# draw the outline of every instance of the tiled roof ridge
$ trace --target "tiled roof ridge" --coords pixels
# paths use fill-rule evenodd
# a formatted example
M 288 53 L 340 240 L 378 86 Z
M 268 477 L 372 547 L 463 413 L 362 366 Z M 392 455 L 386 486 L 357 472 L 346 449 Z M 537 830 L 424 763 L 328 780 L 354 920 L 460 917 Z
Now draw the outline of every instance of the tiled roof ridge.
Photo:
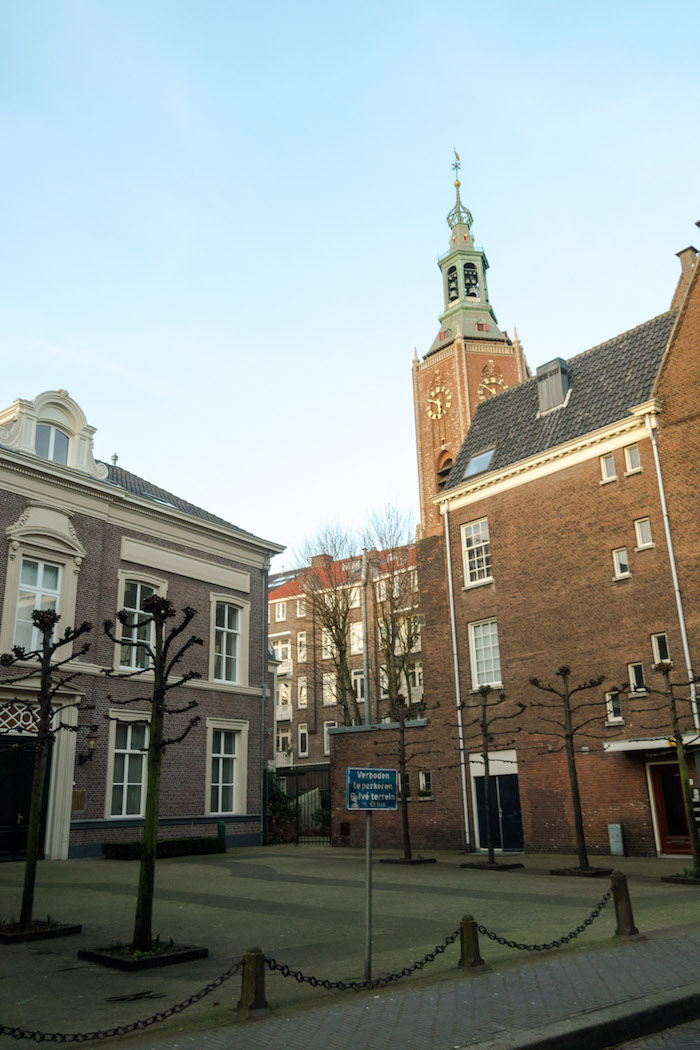
M 583 351 L 567 359 L 567 363 L 573 362 L 584 356 L 593 352 L 610 346 L 618 341 L 635 333 L 673 314 L 677 313 L 677 310 L 668 310 L 632 328 L 622 332 L 613 337 Z
M 170 504 L 172 509 L 191 514 L 196 517 L 226 526 L 242 533 L 248 532 L 225 519 L 151 482 L 116 464 L 104 463 L 108 470 L 108 481 L 115 481 L 127 492 L 131 491 L 118 480 L 120 474 L 141 486 L 152 491 L 137 492 L 131 492 L 132 495 L 136 495 L 146 499 L 151 498 L 160 499 Z M 100 460 L 96 462 L 105 462 Z

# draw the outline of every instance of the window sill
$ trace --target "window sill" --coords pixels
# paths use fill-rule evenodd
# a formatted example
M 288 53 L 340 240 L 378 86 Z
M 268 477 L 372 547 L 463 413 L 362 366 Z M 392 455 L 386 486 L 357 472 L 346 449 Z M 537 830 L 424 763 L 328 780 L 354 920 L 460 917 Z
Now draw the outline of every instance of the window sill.
M 612 581 L 615 582 L 626 580 L 631 578 L 631 572 L 626 572 L 628 573 L 624 573 L 612 576 Z
M 636 553 L 646 550 L 652 549 L 656 546 L 653 542 L 648 544 L 645 544 L 641 546 L 634 547 L 633 550 Z
M 473 589 L 492 584 L 495 581 L 491 575 L 490 577 L 464 584 L 462 588 L 463 591 L 473 590 Z
M 606 727 L 614 727 L 624 725 L 624 718 L 621 717 L 617 718 L 616 717 L 606 719 L 605 724 Z
M 493 690 L 503 690 L 503 685 L 502 681 L 497 683 L 484 683 L 474 688 L 469 691 L 471 695 L 479 695 L 480 689 L 484 686 Z
M 601 486 L 609 484 L 618 480 L 617 474 L 615 476 L 603 479 L 599 483 Z
M 624 477 L 627 477 L 642 473 L 643 468 L 639 467 L 632 470 L 626 471 L 624 473 Z
M 642 688 L 638 688 L 630 690 L 629 695 L 628 693 L 629 698 L 636 698 L 643 697 L 647 696 L 647 691 L 646 687 Z

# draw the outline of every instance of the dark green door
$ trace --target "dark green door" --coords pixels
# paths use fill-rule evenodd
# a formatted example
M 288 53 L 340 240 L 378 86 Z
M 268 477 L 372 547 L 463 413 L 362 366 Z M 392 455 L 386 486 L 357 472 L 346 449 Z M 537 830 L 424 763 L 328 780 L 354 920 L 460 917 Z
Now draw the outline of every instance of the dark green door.
M 492 836 L 495 848 L 506 850 L 522 850 L 524 845 L 517 773 L 505 775 L 491 775 L 490 782 Z M 484 777 L 476 777 L 475 784 L 479 832 L 479 841 L 481 848 L 485 848 L 486 840 Z

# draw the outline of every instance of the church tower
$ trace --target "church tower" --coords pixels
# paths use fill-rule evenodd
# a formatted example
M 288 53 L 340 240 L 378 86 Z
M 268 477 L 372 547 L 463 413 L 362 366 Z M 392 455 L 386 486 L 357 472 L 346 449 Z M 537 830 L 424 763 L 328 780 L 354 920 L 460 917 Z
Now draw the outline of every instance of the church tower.
M 444 485 L 479 403 L 528 378 L 529 374 L 517 333 L 513 341 L 498 326 L 496 315 L 489 300 L 486 276 L 488 262 L 484 250 L 475 246 L 471 231 L 473 218 L 460 199 L 459 158 L 455 151 L 456 203 L 446 218 L 451 231 L 448 251 L 437 261 L 442 275 L 444 308 L 439 316 L 440 330 L 422 361 L 414 354 L 413 383 L 421 516 L 420 537 L 442 530 L 439 515 L 431 499 Z

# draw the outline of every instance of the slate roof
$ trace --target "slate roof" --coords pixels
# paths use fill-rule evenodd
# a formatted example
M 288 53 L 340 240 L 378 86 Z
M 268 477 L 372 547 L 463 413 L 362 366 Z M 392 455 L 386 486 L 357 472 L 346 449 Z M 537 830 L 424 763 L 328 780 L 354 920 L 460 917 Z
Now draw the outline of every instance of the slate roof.
M 133 495 L 152 501 L 159 506 L 169 507 L 208 522 L 235 529 L 239 532 L 252 536 L 253 534 L 236 526 L 222 518 L 215 515 L 115 465 L 107 462 L 108 475 L 107 482 L 116 487 L 121 488 Z
M 489 464 L 489 472 L 501 469 L 587 434 L 628 416 L 630 408 L 651 399 L 654 382 L 678 312 L 669 311 L 609 341 L 568 360 L 570 397 L 565 405 L 538 418 L 538 398 L 536 377 L 506 391 L 479 405 L 444 489 L 453 488 L 463 483 L 466 467 L 471 457 L 493 448 L 494 454 Z

